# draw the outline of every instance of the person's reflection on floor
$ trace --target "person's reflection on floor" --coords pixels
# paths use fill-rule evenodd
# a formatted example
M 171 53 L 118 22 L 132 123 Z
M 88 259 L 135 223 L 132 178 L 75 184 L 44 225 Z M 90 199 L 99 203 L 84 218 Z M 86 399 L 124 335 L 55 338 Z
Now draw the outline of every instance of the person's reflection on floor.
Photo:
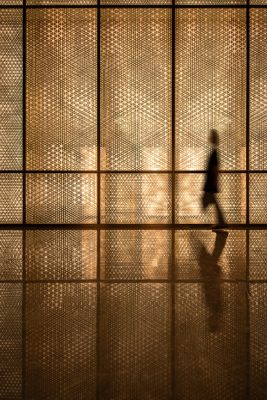
M 203 280 L 203 287 L 205 298 L 206 304 L 208 308 L 209 312 L 209 328 L 211 332 L 215 332 L 219 330 L 220 326 L 220 322 L 222 314 L 223 308 L 221 288 L 221 268 L 218 263 L 220 257 L 225 246 L 228 234 L 225 232 L 221 232 L 216 234 L 216 239 L 214 249 L 212 253 L 210 254 L 202 242 L 199 243 L 198 250 L 198 261 L 200 269 L 201 276 Z

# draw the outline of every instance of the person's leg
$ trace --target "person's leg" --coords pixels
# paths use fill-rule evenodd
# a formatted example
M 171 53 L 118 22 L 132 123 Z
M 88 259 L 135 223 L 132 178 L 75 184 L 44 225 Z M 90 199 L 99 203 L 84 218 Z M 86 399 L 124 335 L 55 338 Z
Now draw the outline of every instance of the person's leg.
M 215 207 L 216 208 L 217 216 L 217 220 L 219 225 L 226 225 L 225 219 L 222 211 L 219 205 L 218 199 L 217 198 L 215 194 L 213 194 Z

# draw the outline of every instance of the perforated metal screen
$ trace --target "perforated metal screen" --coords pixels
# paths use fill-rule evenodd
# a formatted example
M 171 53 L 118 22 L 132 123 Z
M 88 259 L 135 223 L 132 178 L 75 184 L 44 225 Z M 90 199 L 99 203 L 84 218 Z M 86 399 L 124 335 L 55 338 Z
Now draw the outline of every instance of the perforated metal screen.
M 266 229 L 267 219 L 266 130 L 267 2 L 260 0 L 0 0 L 0 90 L 1 108 L 0 139 L 0 399 L 7 400 L 179 400 L 263 400 L 267 398 Z M 228 235 L 215 233 L 210 229 L 216 218 L 212 210 L 202 211 L 201 200 L 207 160 L 211 148 L 208 141 L 209 132 L 213 127 L 219 131 L 220 174 L 218 198 L 229 226 Z

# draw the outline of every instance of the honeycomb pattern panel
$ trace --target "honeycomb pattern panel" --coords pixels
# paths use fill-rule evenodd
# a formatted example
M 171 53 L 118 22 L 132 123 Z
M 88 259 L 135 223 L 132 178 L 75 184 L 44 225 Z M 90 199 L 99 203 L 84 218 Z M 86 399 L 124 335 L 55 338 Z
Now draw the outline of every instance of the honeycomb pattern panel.
M 267 4 L 267 0 L 250 0 L 250 4 L 253 5 L 263 5 Z
M 104 279 L 127 279 L 131 280 L 138 279 L 168 279 L 169 271 L 171 267 L 171 232 L 159 230 L 106 230 L 101 232 L 101 277 Z
M 0 173 L 0 223 L 6 224 L 7 223 L 22 223 L 22 178 L 21 174 L 9 173 Z
M 26 0 L 28 5 L 71 5 L 92 5 L 97 4 L 97 0 Z
M 27 13 L 28 20 L 27 25 L 27 168 L 31 170 L 95 170 L 97 153 L 96 74 L 97 69 L 96 64 L 96 10 L 90 9 L 68 9 L 29 9 Z
M 176 4 L 189 5 L 236 5 L 240 4 L 241 5 L 245 5 L 247 2 L 247 0 L 176 0 Z
M 250 279 L 261 280 L 267 280 L 267 271 L 266 267 L 267 263 L 267 250 L 266 246 L 267 238 L 267 230 L 251 230 L 249 233 L 249 265 Z
M 77 399 L 86 400 L 95 398 L 96 384 L 96 285 L 92 283 L 51 283 L 47 284 L 39 283 L 27 284 L 26 337 L 26 395 L 28 400 L 39 399 Z
M 0 305 L 0 374 L 1 378 L 0 393 L 0 398 L 7 400 L 20 400 L 22 397 L 22 284 L 6 283 L 0 283 L 0 296 L 1 300 Z
M 33 230 L 27 231 L 26 252 L 26 277 L 30 280 L 67 280 L 96 279 L 96 262 L 97 254 L 96 231 L 84 230 Z
M 247 376 L 246 363 L 247 352 L 246 331 L 246 300 L 245 296 L 246 284 L 221 283 L 219 279 L 215 278 L 211 282 L 208 278 L 203 284 L 193 283 L 182 283 L 176 285 L 176 379 L 177 399 L 181 400 L 212 399 L 220 400 L 231 399 L 246 399 L 246 380 Z
M 100 0 L 101 5 L 102 4 L 109 5 L 165 5 L 169 4 L 168 5 L 172 4 L 171 0 Z
M 216 221 L 215 206 L 211 204 L 205 212 L 202 208 L 202 201 L 204 182 L 204 174 L 184 173 L 176 174 L 176 191 L 175 195 L 176 199 L 175 203 L 176 207 L 175 214 L 177 223 L 215 223 Z M 229 174 L 225 173 L 220 175 L 220 192 L 217 197 L 227 223 L 245 223 L 246 214 L 246 189 L 245 174 Z
M 170 342 L 170 288 L 167 284 L 137 283 L 119 284 L 101 284 L 100 349 L 100 399 L 111 399 L 115 400 L 124 399 L 134 400 L 138 399 L 151 400 L 170 399 L 170 387 L 171 381 L 170 358 L 171 351 Z
M 215 234 L 214 232 L 205 230 L 182 230 L 176 232 L 175 238 L 176 258 L 176 275 L 177 279 L 199 279 L 204 280 L 208 278 L 212 279 L 214 273 L 222 279 L 246 279 L 246 231 L 232 230 L 228 232 L 228 236 L 221 234 Z
M 102 90 L 101 99 L 102 104 L 101 122 L 102 126 L 101 149 L 101 164 L 103 169 L 112 170 L 166 170 L 171 168 L 171 10 L 155 9 L 106 9 L 101 11 L 101 86 Z
M 57 223 L 61 224 L 72 223 L 76 224 L 85 223 L 96 223 L 96 174 L 57 174 L 59 173 L 41 174 L 27 174 L 27 223 Z
M 267 284 L 251 284 L 250 287 L 250 360 L 250 391 L 251 399 L 256 400 L 264 400 L 267 396 L 267 382 L 266 378 L 267 374 L 267 365 L 266 361 L 267 347 L 267 311 L 266 307 L 267 299 Z
M 266 159 L 267 153 L 267 142 L 266 135 L 267 123 L 266 110 L 267 98 L 266 94 L 267 90 L 267 52 L 266 48 L 267 34 L 267 9 L 251 9 L 250 12 L 250 168 L 253 169 L 260 170 L 267 169 L 267 163 Z M 254 1 L 254 4 L 267 4 L 267 2 L 261 1 Z
M 166 174 L 103 174 L 101 178 L 101 223 L 126 223 L 130 224 L 139 223 L 169 223 L 171 220 L 171 176 Z
M 206 168 L 206 158 L 210 148 L 208 140 L 210 129 L 214 128 L 218 130 L 220 137 L 221 169 L 226 170 L 244 169 L 246 165 L 246 145 L 245 141 L 246 131 L 246 68 L 246 27 L 245 10 L 237 9 L 191 9 L 176 10 L 176 120 L 176 170 L 202 170 Z
M 250 206 L 250 223 L 257 223 L 261 224 L 263 223 L 267 223 L 267 200 L 266 202 L 267 196 L 267 174 L 251 174 L 250 177 L 249 198 Z
M 22 248 L 22 231 L 5 230 L 1 230 L 0 233 L 0 280 L 17 280 L 22 279 L 22 257 L 23 253 Z
M 22 5 L 22 0 L 0 0 L 0 5 Z
M 0 139 L 1 143 L 0 150 L 0 170 L 18 170 L 22 168 L 22 11 L 14 9 L 0 9 L 0 23 L 1 27 L 0 36 L 0 60 L 1 75 L 0 79 L 1 93 L 0 134 Z M 1 4 L 10 4 L 10 0 L 9 2 L 0 3 Z

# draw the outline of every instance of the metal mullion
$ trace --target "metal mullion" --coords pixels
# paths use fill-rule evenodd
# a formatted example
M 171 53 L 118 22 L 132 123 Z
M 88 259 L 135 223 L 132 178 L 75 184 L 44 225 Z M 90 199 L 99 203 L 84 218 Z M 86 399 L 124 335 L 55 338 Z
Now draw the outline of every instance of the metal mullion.
M 27 5 L 26 7 L 30 9 L 55 8 L 90 8 L 101 9 L 110 8 L 114 9 L 125 8 L 137 8 L 170 9 L 174 8 L 176 9 L 183 8 L 181 9 L 198 8 L 229 8 L 233 9 L 234 8 L 246 8 L 246 5 L 231 4 L 221 4 L 223 5 L 217 4 L 212 5 L 206 4 L 197 4 L 193 5 L 187 4 L 189 5 L 183 4 L 161 4 L 163 5 L 155 4 L 124 4 L 125 5 L 117 4 L 108 4 L 82 5 L 78 4 L 70 5 L 63 5 L 57 4 L 59 5 Z M 256 5 L 252 7 L 259 8 L 266 8 L 266 5 Z M 10 7 L 17 8 L 22 6 L 0 6 L 3 7 Z
M 250 174 L 249 168 L 249 164 L 250 164 L 249 160 L 250 156 L 249 147 L 249 140 L 250 118 L 250 62 L 250 12 L 249 14 L 250 6 L 250 0 L 247 0 L 246 17 L 246 225 L 249 225 L 250 221 L 249 214 L 249 172 Z

